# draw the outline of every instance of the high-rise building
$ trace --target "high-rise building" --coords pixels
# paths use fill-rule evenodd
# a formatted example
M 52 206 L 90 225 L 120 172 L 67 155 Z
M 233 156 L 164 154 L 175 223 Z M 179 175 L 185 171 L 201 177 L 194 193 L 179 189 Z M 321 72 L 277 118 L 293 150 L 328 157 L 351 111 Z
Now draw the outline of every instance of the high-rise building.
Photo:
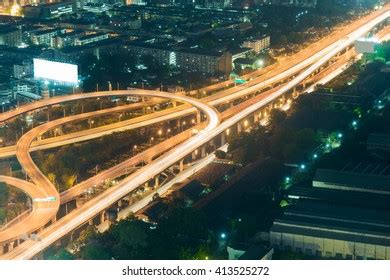
M 22 33 L 20 29 L 15 27 L 5 26 L 7 27 L 0 28 L 0 45 L 16 46 L 20 46 L 22 42 Z

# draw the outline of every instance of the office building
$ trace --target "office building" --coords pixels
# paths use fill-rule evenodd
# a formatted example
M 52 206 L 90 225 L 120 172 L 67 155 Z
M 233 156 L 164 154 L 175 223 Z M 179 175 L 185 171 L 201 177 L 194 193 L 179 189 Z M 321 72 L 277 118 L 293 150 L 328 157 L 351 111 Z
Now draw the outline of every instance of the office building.
M 20 29 L 16 27 L 5 26 L 5 27 L 0 26 L 0 45 L 14 46 L 16 47 L 21 45 L 22 43 L 22 33 Z
M 77 38 L 85 34 L 84 33 L 83 31 L 70 31 L 72 32 L 62 33 L 53 37 L 52 46 L 60 49 L 65 47 L 74 46 Z
M 49 19 L 58 18 L 62 16 L 74 13 L 76 10 L 76 3 L 73 1 L 65 1 L 63 2 L 58 2 L 48 3 L 36 5 L 28 5 L 23 7 L 24 13 L 25 18 L 32 18 Z
M 189 72 L 200 72 L 214 75 L 215 74 L 229 74 L 232 70 L 232 55 L 228 52 L 215 52 L 196 49 L 183 49 L 160 45 L 141 42 L 131 42 L 126 45 L 125 50 L 137 56 L 144 56 L 148 55 L 152 56 L 161 64 L 170 65 Z
M 258 54 L 263 51 L 269 48 L 270 46 L 270 36 L 264 35 L 253 38 L 251 38 L 249 39 L 244 41 L 242 45 L 245 48 L 249 48 L 253 50 L 254 52 Z
M 30 60 L 25 60 L 20 63 L 17 63 L 13 65 L 13 77 L 17 79 L 22 79 L 33 75 L 33 66 Z
M 53 44 L 52 40 L 55 36 L 66 33 L 65 32 L 65 29 L 59 28 L 52 28 L 54 29 L 41 30 L 31 34 L 30 38 L 32 43 L 36 45 L 40 45 L 53 46 Z

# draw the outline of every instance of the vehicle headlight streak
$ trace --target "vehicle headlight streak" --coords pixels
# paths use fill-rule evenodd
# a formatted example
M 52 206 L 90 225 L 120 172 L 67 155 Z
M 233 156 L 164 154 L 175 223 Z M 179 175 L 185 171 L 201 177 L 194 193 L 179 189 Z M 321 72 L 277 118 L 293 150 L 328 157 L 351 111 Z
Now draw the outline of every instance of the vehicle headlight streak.
M 17 259 L 27 259 L 32 257 L 57 240 L 107 208 L 107 206 L 111 205 L 148 180 L 152 178 L 171 166 L 191 152 L 211 140 L 230 127 L 249 115 L 255 112 L 268 103 L 284 94 L 298 85 L 306 78 L 329 60 L 335 55 L 353 43 L 358 38 L 366 33 L 376 25 L 386 19 L 390 16 L 390 12 L 388 11 L 380 15 L 346 37 L 331 46 L 328 53 L 323 53 L 315 63 L 307 68 L 296 77 L 269 96 L 257 103 L 245 109 L 223 123 L 219 125 L 219 120 L 218 113 L 211 107 L 204 108 L 204 112 L 207 116 L 208 123 L 207 127 L 196 135 L 160 157 L 142 169 L 129 176 L 116 186 L 77 209 L 53 225 L 50 230 L 46 228 L 46 232 L 39 243 L 34 243 L 16 256 Z M 192 105 L 206 105 L 202 103 Z

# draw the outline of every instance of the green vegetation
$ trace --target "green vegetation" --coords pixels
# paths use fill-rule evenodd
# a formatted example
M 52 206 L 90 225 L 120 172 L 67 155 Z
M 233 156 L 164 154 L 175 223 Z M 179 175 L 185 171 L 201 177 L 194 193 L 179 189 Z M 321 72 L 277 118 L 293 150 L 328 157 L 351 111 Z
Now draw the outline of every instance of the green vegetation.
M 77 176 L 80 181 L 88 177 L 87 172 L 92 169 L 111 161 L 121 155 L 132 152 L 134 144 L 144 143 L 146 137 L 135 131 L 129 132 L 120 132 L 105 136 L 101 138 L 84 143 L 65 146 L 54 152 L 37 152 L 37 162 L 40 168 L 48 177 L 52 182 L 58 186 L 60 191 L 65 190 L 74 185 Z
M 318 166 L 324 168 L 341 168 L 351 161 L 374 160 L 378 160 L 376 156 L 373 157 L 371 153 L 367 149 L 365 143 L 370 133 L 377 133 L 390 134 L 390 128 L 388 120 L 390 119 L 390 106 L 386 103 L 383 108 L 379 110 L 373 110 L 369 112 L 360 119 L 358 129 L 352 129 L 348 131 L 345 136 L 342 144 L 340 148 L 326 155 L 319 161 Z M 379 160 L 381 160 L 385 162 L 390 162 L 390 153 L 381 152 Z
M 6 222 L 11 220 L 21 213 L 27 209 L 26 204 L 27 198 L 25 193 L 15 188 L 11 187 L 4 183 L 0 183 L 0 225 Z
M 6 184 L 2 183 L 0 183 L 0 224 L 4 223 L 7 217 L 5 206 L 6 203 L 8 199 L 9 194 L 8 189 Z
M 385 61 L 390 61 L 390 41 L 385 41 L 387 42 L 383 42 L 378 48 L 375 55 L 375 58 L 379 59 L 383 59 Z
M 231 242 L 248 242 L 258 231 L 268 231 L 274 219 L 282 213 L 282 208 L 287 206 L 287 201 L 283 200 L 285 189 L 292 185 L 304 185 L 309 183 L 312 178 L 312 169 L 310 164 L 316 162 L 317 156 L 313 158 L 314 151 L 325 152 L 324 147 L 329 143 L 331 147 L 336 147 L 340 140 L 338 131 L 343 131 L 351 125 L 351 120 L 358 117 L 354 105 L 342 104 L 336 104 L 315 94 L 309 95 L 302 95 L 293 102 L 289 115 L 282 111 L 275 109 L 271 111 L 267 127 L 259 125 L 254 127 L 248 132 L 239 133 L 230 140 L 229 153 L 233 154 L 233 159 L 247 167 L 243 168 L 241 177 L 231 188 L 210 204 L 206 210 L 212 218 L 213 230 L 226 230 L 229 234 Z M 299 165 L 299 171 L 286 181 L 286 170 L 282 163 L 294 163 Z M 245 171 L 252 166 L 256 167 L 246 175 Z M 301 163 L 307 163 L 302 169 Z
M 75 255 L 84 259 L 204 259 L 211 254 L 212 236 L 208 229 L 205 216 L 193 209 L 189 208 L 175 208 L 168 215 L 160 220 L 158 225 L 155 225 L 131 218 L 122 221 L 112 226 L 109 231 L 102 234 L 95 233 L 89 236 L 85 243 Z
M 304 95 L 297 99 L 293 105 L 291 115 L 287 117 L 285 113 L 279 110 L 275 109 L 271 111 L 268 128 L 259 125 L 255 127 L 249 132 L 242 133 L 233 138 L 230 143 L 229 149 L 235 156 L 235 160 L 244 164 L 248 163 L 256 159 L 270 157 L 285 162 L 298 162 L 307 159 L 311 150 L 320 144 L 320 136 L 325 132 L 330 132 L 344 127 L 348 122 L 352 113 L 345 110 L 340 110 L 314 96 L 308 95 Z

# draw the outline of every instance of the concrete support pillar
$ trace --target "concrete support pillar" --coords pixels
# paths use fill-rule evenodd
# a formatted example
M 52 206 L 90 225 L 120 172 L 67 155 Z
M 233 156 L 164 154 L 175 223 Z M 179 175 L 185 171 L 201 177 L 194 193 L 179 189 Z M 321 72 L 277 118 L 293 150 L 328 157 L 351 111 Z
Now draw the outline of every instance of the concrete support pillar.
M 176 100 L 172 100 L 172 104 L 174 108 L 175 107 L 177 106 L 177 101 Z
M 88 222 L 89 226 L 93 226 L 93 219 L 90 219 Z
M 294 99 L 297 95 L 297 90 L 295 86 L 293 89 L 292 95 Z
M 100 222 L 101 224 L 104 223 L 105 219 L 105 211 L 103 211 L 100 216 Z
M 5 250 L 5 245 L 4 244 L 0 244 L 0 255 L 3 255 Z
M 13 241 L 9 243 L 8 246 L 8 252 L 12 251 L 14 249 L 14 245 L 15 245 L 14 241 Z
M 254 114 L 254 123 L 260 122 L 259 121 L 259 115 L 256 111 Z
M 221 146 L 225 145 L 226 143 L 226 134 L 224 131 L 221 135 Z
M 147 188 L 149 187 L 149 182 L 147 182 L 149 181 L 145 182 L 144 187 Z
M 155 178 L 155 182 L 154 186 L 155 188 L 159 188 L 160 184 L 159 180 L 159 176 L 156 176 Z
M 56 222 L 57 221 L 57 217 L 55 216 L 51 221 L 52 224 Z
M 196 116 L 196 122 L 198 125 L 201 121 L 201 114 L 198 110 Z
M 196 150 L 191 153 L 192 159 L 194 162 L 197 158 L 197 150 Z
M 201 156 L 202 158 L 206 156 L 206 145 L 203 145 L 201 148 Z
M 242 126 L 240 122 L 238 122 L 237 125 L 237 132 L 238 134 L 242 132 Z
M 181 173 L 184 169 L 184 160 L 182 160 L 184 159 L 180 160 L 179 165 L 179 169 Z
M 118 207 L 121 208 L 122 206 L 122 200 L 119 200 L 118 203 Z

